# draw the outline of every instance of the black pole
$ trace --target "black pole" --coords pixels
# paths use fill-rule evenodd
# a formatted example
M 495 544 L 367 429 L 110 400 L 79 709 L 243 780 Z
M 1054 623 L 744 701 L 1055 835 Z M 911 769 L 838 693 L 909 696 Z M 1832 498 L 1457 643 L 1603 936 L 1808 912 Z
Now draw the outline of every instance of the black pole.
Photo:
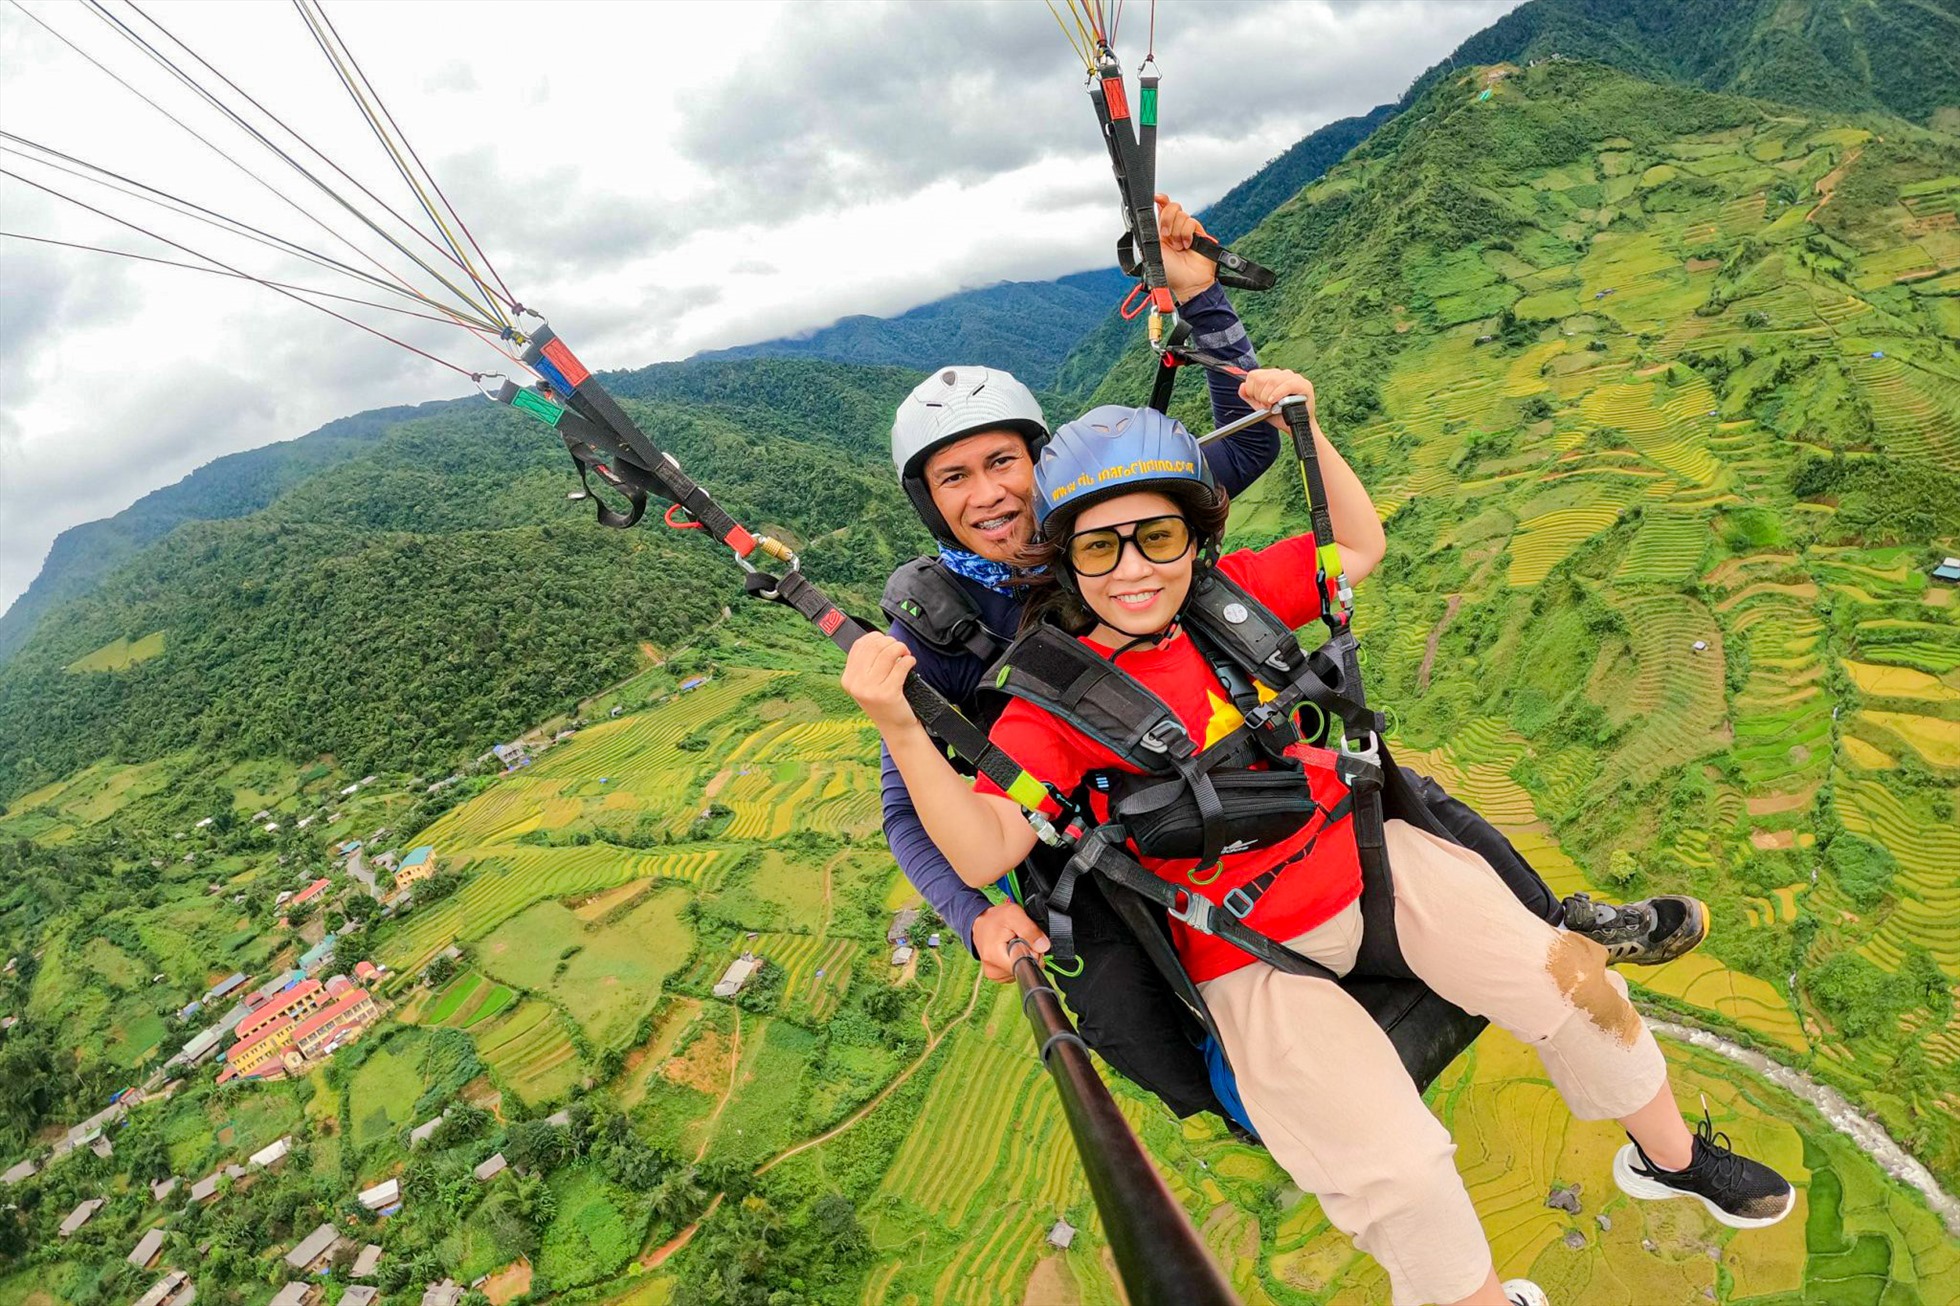
M 1040 1049 L 1040 1055 L 1055 1084 L 1130 1306 L 1241 1306 L 1238 1299 L 1218 1271 L 1188 1217 L 1159 1176 L 1091 1062 L 1087 1049 L 1026 943 L 1016 940 L 1024 950 L 1013 965 L 1024 1009 Z

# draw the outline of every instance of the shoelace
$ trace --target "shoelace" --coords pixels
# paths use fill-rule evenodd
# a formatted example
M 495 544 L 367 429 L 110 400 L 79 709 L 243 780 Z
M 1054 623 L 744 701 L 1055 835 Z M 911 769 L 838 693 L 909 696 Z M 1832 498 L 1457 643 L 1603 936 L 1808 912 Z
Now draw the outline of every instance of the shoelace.
M 1743 1161 L 1732 1151 L 1732 1142 L 1726 1133 L 1714 1129 L 1710 1115 L 1705 1107 L 1703 1119 L 1696 1127 L 1696 1138 L 1707 1150 L 1690 1168 L 1698 1168 L 1705 1165 L 1714 1184 L 1726 1187 L 1738 1183 L 1743 1175 Z

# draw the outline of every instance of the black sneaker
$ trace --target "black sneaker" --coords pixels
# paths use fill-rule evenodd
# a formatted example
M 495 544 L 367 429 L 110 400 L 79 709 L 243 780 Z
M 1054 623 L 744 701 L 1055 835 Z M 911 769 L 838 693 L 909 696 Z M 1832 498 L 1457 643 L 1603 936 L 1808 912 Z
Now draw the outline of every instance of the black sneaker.
M 1680 1171 L 1668 1171 L 1650 1163 L 1636 1143 L 1630 1142 L 1614 1157 L 1613 1176 L 1620 1189 L 1634 1198 L 1650 1200 L 1685 1196 L 1697 1198 L 1719 1222 L 1734 1228 L 1757 1228 L 1772 1225 L 1784 1218 L 1794 1206 L 1794 1191 L 1789 1182 L 1767 1165 L 1732 1152 L 1726 1134 L 1715 1132 L 1705 1108 L 1703 1119 L 1697 1127 L 1692 1163 Z
M 1685 895 L 1664 895 L 1621 905 L 1593 901 L 1587 893 L 1577 893 L 1565 899 L 1562 905 L 1564 927 L 1604 946 L 1613 964 L 1659 965 L 1693 951 L 1708 935 L 1710 914 L 1705 903 Z

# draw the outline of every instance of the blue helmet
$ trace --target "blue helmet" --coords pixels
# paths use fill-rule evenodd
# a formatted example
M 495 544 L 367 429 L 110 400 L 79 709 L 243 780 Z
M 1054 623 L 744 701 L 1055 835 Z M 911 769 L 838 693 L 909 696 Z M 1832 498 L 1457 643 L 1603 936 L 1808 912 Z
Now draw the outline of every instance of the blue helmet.
M 1080 507 L 1115 494 L 1151 489 L 1176 495 L 1195 491 L 1215 501 L 1218 490 L 1210 467 L 1195 437 L 1180 423 L 1155 409 L 1105 405 L 1058 429 L 1042 452 L 1036 468 L 1034 512 L 1038 530 L 1045 529 L 1050 514 L 1060 506 Z

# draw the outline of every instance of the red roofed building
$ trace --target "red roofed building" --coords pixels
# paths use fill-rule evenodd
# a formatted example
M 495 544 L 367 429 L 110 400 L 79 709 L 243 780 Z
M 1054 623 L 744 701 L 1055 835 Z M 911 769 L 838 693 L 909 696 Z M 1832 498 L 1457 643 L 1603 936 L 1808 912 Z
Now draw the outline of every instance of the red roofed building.
M 316 897 L 330 887 L 331 880 L 324 877 L 314 881 L 291 898 L 286 905 L 289 908 L 306 902 Z
M 329 1006 L 313 1014 L 293 1030 L 292 1042 L 304 1056 L 313 1057 L 336 1037 L 351 1027 L 363 1026 L 380 1014 L 378 1005 L 366 990 L 357 988 L 351 990 Z
M 363 960 L 356 963 L 354 970 L 355 978 L 363 981 L 376 979 L 380 976 L 381 972 L 373 962 L 367 960 Z
M 226 1069 L 218 1076 L 218 1082 L 223 1083 L 235 1078 L 276 1076 L 285 1070 L 281 1054 L 293 1043 L 294 1023 L 290 1018 L 281 1018 L 260 1029 L 254 1037 L 239 1040 L 226 1053 Z
M 335 975 L 326 980 L 326 991 L 331 999 L 336 999 L 346 994 L 353 986 L 353 982 L 344 975 Z
M 238 1045 L 244 1045 L 281 1020 L 300 1018 L 320 1008 L 328 1001 L 324 986 L 316 980 L 305 980 L 289 989 L 275 994 L 238 1024 L 237 1031 Z

